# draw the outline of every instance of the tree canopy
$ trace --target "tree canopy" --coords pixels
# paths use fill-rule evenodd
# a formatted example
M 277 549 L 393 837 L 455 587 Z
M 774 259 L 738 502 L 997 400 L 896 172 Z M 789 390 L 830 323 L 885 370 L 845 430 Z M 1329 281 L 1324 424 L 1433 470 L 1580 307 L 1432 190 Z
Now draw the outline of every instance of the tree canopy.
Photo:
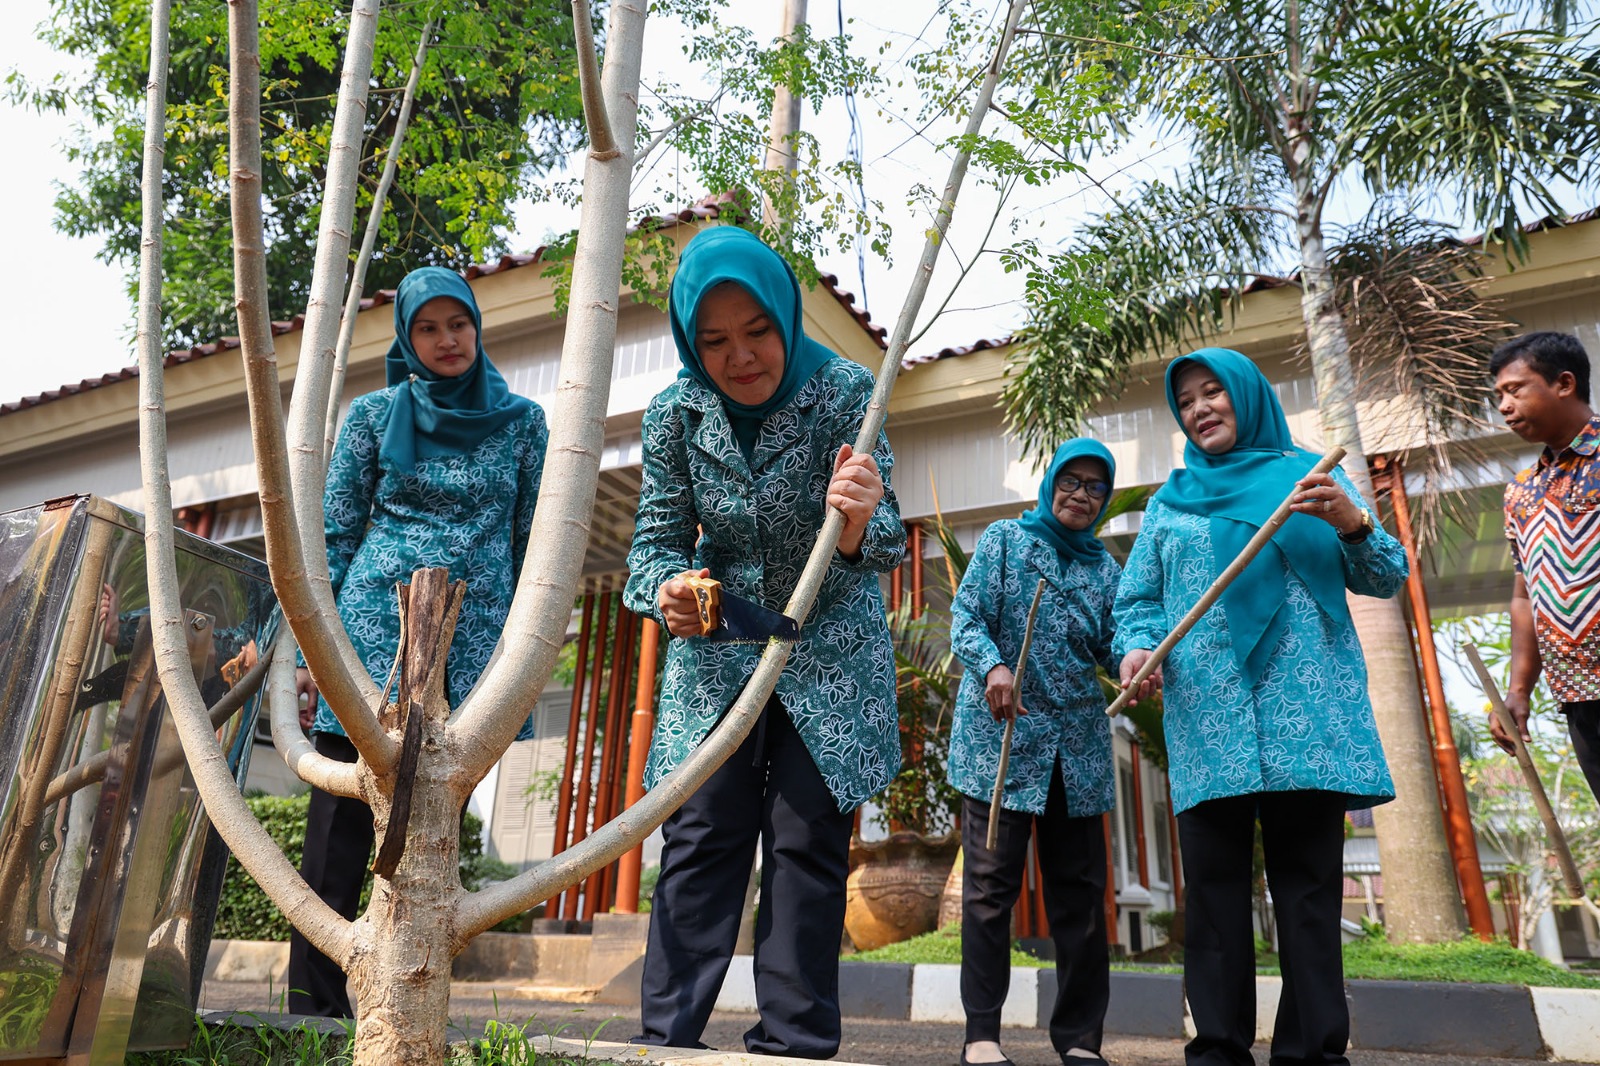
M 1379 4 L 1324 0 L 1230 0 L 1210 7 L 1052 2 L 1036 5 L 1039 18 L 1022 66 L 1043 84 L 1065 72 L 1099 70 L 1105 95 L 1121 105 L 1104 113 L 1118 134 L 1133 126 L 1190 144 L 1190 162 L 1175 175 L 1139 184 L 1061 246 L 1021 243 L 1008 252 L 1008 266 L 1026 273 L 1030 319 L 1005 399 L 1013 425 L 1034 452 L 1046 452 L 1104 397 L 1114 393 L 1126 367 L 1164 349 L 1223 330 L 1244 289 L 1259 278 L 1327 268 L 1347 275 L 1362 263 L 1393 262 L 1399 245 L 1440 248 L 1464 225 L 1522 254 L 1524 221 L 1564 209 L 1553 189 L 1565 182 L 1592 189 L 1600 112 L 1600 61 L 1591 27 L 1565 28 L 1572 11 L 1498 10 L 1477 0 L 1416 0 Z M 1360 206 L 1348 227 L 1324 234 L 1325 206 L 1338 192 Z M 1419 394 L 1448 399 L 1448 393 L 1425 387 L 1436 366 L 1416 366 Z M 1474 271 L 1470 256 L 1450 254 L 1451 270 Z M 1455 288 L 1464 308 L 1475 307 L 1472 289 Z M 1430 214 L 1445 214 L 1448 225 L 1422 225 Z M 1358 254 L 1339 254 L 1345 241 L 1361 246 Z
M 506 250 L 511 204 L 579 144 L 579 104 L 570 6 L 560 0 L 422 0 L 383 8 L 378 31 L 370 107 L 365 121 L 358 209 L 363 218 L 389 149 L 401 95 L 424 24 L 437 20 L 368 288 L 394 286 L 406 271 L 426 263 L 460 268 Z M 43 38 L 61 53 L 89 61 L 85 71 L 30 83 L 12 75 L 12 97 L 46 109 L 80 108 L 85 117 L 68 155 L 82 168 L 79 182 L 59 190 L 57 224 L 65 233 L 102 239 L 101 259 L 128 264 L 130 293 L 139 248 L 141 144 L 149 43 L 149 9 L 144 0 L 55 0 Z M 235 333 L 227 161 L 226 4 L 180 4 L 173 14 L 165 170 L 166 208 L 163 299 L 172 343 L 189 344 Z M 270 314 L 287 319 L 303 308 L 310 284 L 328 146 L 348 18 L 348 4 L 326 0 L 266 0 L 261 4 L 263 89 L 263 192 L 268 244 Z

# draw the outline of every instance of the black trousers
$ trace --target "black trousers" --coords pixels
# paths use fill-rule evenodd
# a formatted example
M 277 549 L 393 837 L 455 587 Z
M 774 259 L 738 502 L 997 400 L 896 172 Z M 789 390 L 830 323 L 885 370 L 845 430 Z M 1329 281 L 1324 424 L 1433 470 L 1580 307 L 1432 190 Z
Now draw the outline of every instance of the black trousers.
M 1566 716 L 1576 758 L 1594 796 L 1600 799 L 1600 700 L 1561 704 Z
M 838 994 L 838 956 L 844 920 L 852 816 L 840 811 L 784 708 L 774 698 L 741 748 L 663 825 L 664 844 L 659 878 L 654 892 L 641 987 L 642 1034 L 633 1043 L 703 1049 L 702 1036 L 732 957 L 758 837 L 762 848 L 763 873 L 755 932 L 754 971 L 759 1020 L 743 1036 L 750 1053 L 822 1059 L 836 1054 L 841 1036 Z
M 1189 1066 L 1251 1066 L 1255 1026 L 1255 981 L 1251 881 L 1254 823 L 1260 817 L 1267 879 L 1276 914 L 1283 985 L 1272 1039 L 1271 1064 L 1348 1064 L 1349 1011 L 1344 989 L 1339 921 L 1342 897 L 1344 795 L 1318 791 L 1264 793 L 1206 801 L 1178 815 L 1186 890 L 1185 986 L 1197 1034 L 1185 1049 Z
M 347 920 L 356 918 L 360 892 L 371 857 L 375 833 L 371 809 L 361 800 L 340 797 L 312 788 L 301 871 L 310 888 Z M 328 1017 L 353 1017 L 343 971 L 295 930 L 290 939 L 288 1008 L 291 1013 Z M 345 736 L 319 732 L 312 737 L 316 749 L 322 756 L 352 764 L 358 759 L 355 747 Z
M 1002 810 L 996 851 L 986 848 L 990 801 L 966 796 L 963 801 L 963 900 L 961 996 L 966 1018 L 966 1042 L 999 1040 L 1002 1008 L 1009 988 L 1012 909 L 1025 882 L 1025 867 L 1030 831 L 1037 825 L 1044 905 L 1056 951 L 1057 992 L 1049 1026 L 1053 1047 L 1062 1052 L 1081 1047 L 1099 1053 L 1109 996 L 1109 954 L 1105 918 L 1106 854 L 1101 816 L 1070 817 L 1058 766 L 1052 777 L 1043 815 Z

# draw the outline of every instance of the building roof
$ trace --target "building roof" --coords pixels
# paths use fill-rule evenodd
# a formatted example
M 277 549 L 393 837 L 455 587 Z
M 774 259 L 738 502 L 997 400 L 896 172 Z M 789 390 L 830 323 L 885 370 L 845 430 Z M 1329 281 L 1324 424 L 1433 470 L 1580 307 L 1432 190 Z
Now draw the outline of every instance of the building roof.
M 0 417 L 112 384 L 137 378 L 140 372 L 136 364 L 120 370 L 0 404 Z M 689 207 L 672 214 L 645 217 L 630 232 L 642 232 L 721 217 L 726 209 L 730 217 L 737 212 L 736 199 L 731 193 L 707 197 Z M 857 307 L 855 295 L 840 288 L 839 278 L 830 272 L 819 275 L 819 282 L 848 312 L 881 349 L 887 349 L 887 329 L 872 323 L 869 312 L 863 307 Z M 530 254 L 506 254 L 494 262 L 470 265 L 463 275 L 470 280 L 536 264 L 542 261 L 550 246 L 542 245 Z M 167 369 L 240 347 L 238 337 L 226 337 L 218 340 L 168 352 L 162 363 Z M 383 289 L 361 300 L 360 309 L 364 311 L 394 302 L 395 290 Z M 288 321 L 276 321 L 271 324 L 273 337 L 300 330 L 304 323 L 304 315 L 298 315 Z

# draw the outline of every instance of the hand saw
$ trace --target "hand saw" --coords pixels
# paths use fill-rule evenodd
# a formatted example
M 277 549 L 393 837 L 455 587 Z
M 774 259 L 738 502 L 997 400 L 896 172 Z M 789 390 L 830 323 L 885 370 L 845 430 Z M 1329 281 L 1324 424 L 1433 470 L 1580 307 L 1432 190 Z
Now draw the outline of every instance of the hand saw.
M 799 626 L 795 619 L 752 601 L 727 592 L 716 579 L 699 577 L 689 571 L 681 576 L 695 595 L 700 624 L 700 636 L 712 642 L 763 643 L 772 638 L 794 641 L 799 640 Z

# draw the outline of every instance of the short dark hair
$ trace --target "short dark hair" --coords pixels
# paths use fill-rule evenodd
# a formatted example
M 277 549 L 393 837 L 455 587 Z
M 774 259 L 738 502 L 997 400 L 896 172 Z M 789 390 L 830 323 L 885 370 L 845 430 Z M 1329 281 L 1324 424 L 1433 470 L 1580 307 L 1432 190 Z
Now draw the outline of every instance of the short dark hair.
M 1488 373 L 1492 382 L 1507 365 L 1522 360 L 1552 385 L 1562 372 L 1572 373 L 1576 383 L 1576 395 L 1585 403 L 1590 402 L 1590 363 L 1588 355 L 1580 341 L 1573 335 L 1551 331 L 1537 331 L 1518 336 L 1498 347 L 1491 356 Z

